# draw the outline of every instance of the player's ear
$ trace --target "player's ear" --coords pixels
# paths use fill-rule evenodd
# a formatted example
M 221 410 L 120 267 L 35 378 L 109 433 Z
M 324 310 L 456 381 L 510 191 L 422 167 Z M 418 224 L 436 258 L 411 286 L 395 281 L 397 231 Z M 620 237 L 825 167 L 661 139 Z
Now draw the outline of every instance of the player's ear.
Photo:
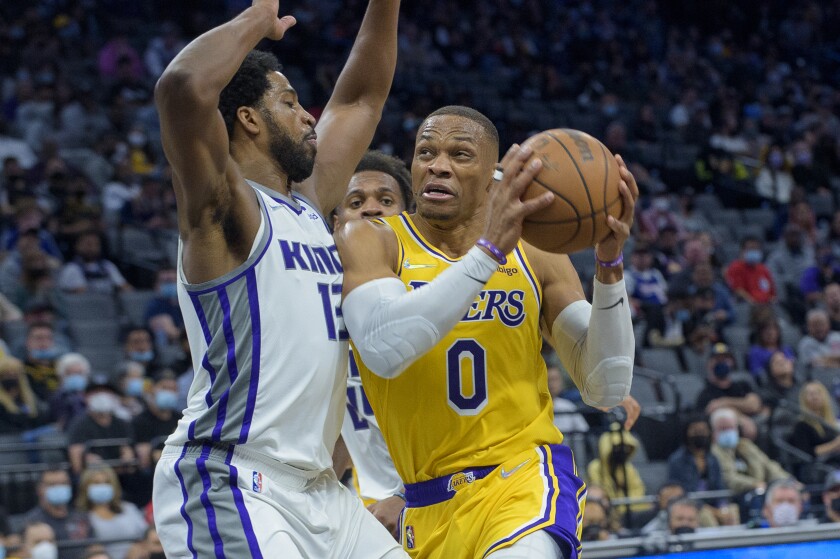
M 242 106 L 237 109 L 236 116 L 239 123 L 249 135 L 258 135 L 264 125 L 262 115 L 260 115 L 258 111 L 252 107 Z

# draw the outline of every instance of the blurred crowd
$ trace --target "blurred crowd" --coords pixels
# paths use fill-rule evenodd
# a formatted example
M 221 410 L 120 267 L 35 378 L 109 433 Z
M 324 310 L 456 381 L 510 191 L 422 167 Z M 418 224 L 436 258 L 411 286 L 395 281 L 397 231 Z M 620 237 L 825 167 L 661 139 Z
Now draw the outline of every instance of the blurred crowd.
M 589 131 L 629 162 L 642 190 L 633 246 L 628 247 L 626 277 L 636 325 L 639 365 L 697 382 L 689 403 L 676 410 L 684 427 L 668 450 L 668 475 L 645 485 L 645 438 L 581 416 L 574 390 L 564 390 L 557 366 L 558 420 L 569 433 L 585 433 L 591 450 L 586 470 L 589 484 L 585 540 L 728 525 L 780 526 L 815 518 L 840 521 L 840 428 L 836 419 L 840 384 L 840 69 L 840 1 L 654 1 L 435 0 L 403 5 L 396 81 L 373 146 L 410 160 L 416 128 L 425 114 L 445 104 L 465 104 L 483 111 L 497 123 L 504 147 L 541 129 L 567 127 Z M 244 0 L 122 2 L 115 0 L 42 0 L 0 4 L 0 444 L 28 444 L 27 451 L 6 453 L 0 472 L 4 510 L 0 515 L 0 542 L 23 558 L 50 557 L 48 547 L 62 545 L 61 557 L 162 557 L 150 517 L 150 475 L 164 439 L 172 430 L 186 403 L 193 369 L 175 292 L 175 205 L 152 97 L 155 80 L 188 40 L 251 4 Z M 316 117 L 327 100 L 367 3 L 363 0 L 302 0 L 286 6 L 300 22 L 281 43 L 272 45 L 305 105 Z M 30 471 L 29 485 L 17 484 L 2 468 L 15 468 L 13 455 Z M 594 271 L 588 262 L 577 267 L 586 285 Z M 717 491 L 716 496 L 698 500 L 690 496 Z M 30 495 L 11 498 L 22 486 Z

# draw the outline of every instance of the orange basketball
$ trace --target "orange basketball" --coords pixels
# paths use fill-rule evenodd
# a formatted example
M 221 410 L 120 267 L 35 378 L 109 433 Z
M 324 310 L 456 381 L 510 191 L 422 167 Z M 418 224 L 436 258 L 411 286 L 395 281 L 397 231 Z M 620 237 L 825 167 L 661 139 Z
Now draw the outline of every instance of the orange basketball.
M 555 197 L 551 205 L 526 217 L 524 221 L 522 237 L 525 241 L 543 250 L 558 253 L 572 253 L 591 246 L 604 239 L 611 231 L 607 224 L 607 216 L 620 217 L 623 207 L 619 186 L 620 179 L 617 162 L 608 149 L 598 140 L 583 132 L 570 129 L 551 129 L 530 137 L 524 144 L 532 148 L 535 156 L 542 160 L 543 168 L 526 190 L 522 200 L 538 197 L 547 190 L 553 192 Z

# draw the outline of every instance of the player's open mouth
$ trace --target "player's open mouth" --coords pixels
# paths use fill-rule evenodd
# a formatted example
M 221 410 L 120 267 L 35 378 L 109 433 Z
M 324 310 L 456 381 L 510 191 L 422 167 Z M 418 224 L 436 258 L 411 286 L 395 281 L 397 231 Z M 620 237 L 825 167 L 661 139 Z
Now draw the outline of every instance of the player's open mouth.
M 425 187 L 421 195 L 424 199 L 431 200 L 446 200 L 454 197 L 453 191 L 448 187 L 439 183 L 428 183 Z

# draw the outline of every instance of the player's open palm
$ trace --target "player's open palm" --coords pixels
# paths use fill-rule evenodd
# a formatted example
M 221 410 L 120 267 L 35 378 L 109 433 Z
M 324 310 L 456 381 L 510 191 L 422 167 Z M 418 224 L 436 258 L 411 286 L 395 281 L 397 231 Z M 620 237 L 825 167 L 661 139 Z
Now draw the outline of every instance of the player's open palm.
M 279 17 L 279 0 L 253 0 L 252 6 L 266 9 L 267 16 L 273 18 L 273 29 L 266 35 L 268 39 L 277 40 L 281 40 L 287 30 L 296 24 L 296 19 L 290 15 Z

